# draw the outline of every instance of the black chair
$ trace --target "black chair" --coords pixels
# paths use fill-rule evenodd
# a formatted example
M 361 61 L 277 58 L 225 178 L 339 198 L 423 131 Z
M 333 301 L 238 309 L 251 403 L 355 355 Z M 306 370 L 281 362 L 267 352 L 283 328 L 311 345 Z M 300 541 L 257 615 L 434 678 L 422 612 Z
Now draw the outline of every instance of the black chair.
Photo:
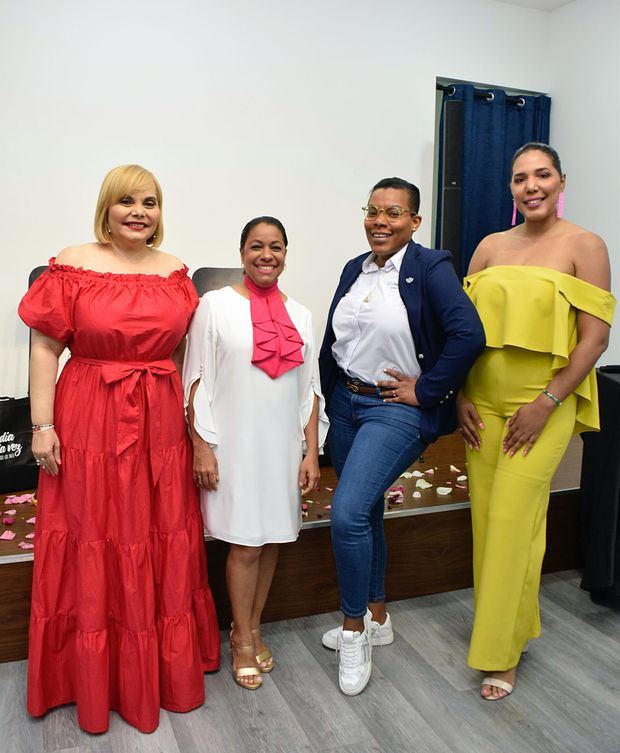
M 46 264 L 43 266 L 39 266 L 34 268 L 31 272 L 28 279 L 28 287 L 30 287 L 39 276 L 49 268 Z
M 199 296 L 202 296 L 204 293 L 222 288 L 226 286 L 241 282 L 243 278 L 243 271 L 241 267 L 235 268 L 201 267 L 196 270 L 192 276 L 192 280 Z

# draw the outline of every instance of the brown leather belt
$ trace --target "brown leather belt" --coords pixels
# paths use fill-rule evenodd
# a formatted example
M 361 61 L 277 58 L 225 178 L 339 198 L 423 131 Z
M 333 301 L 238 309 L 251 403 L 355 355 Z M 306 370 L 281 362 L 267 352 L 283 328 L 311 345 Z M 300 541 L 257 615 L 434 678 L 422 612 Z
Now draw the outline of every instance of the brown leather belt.
M 352 392 L 367 395 L 379 396 L 379 391 L 378 387 L 372 386 L 342 374 L 340 378 L 345 387 Z

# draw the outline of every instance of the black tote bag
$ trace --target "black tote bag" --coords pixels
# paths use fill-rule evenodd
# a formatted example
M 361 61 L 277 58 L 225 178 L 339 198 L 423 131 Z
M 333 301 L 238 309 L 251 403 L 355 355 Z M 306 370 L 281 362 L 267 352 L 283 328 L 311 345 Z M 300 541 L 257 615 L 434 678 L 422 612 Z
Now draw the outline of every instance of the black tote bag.
M 38 483 L 39 470 L 34 460 L 31 449 L 32 436 L 29 398 L 0 397 L 0 493 L 21 491 L 36 488 Z

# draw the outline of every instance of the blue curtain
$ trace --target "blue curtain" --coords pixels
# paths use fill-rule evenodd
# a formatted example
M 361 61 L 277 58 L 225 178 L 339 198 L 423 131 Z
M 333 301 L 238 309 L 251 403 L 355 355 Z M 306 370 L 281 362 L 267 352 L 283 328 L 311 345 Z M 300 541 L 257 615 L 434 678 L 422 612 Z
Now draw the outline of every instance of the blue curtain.
M 465 275 L 472 255 L 478 243 L 487 234 L 508 228 L 512 214 L 512 201 L 509 189 L 511 157 L 518 147 L 529 141 L 548 143 L 551 99 L 546 96 L 520 96 L 517 102 L 500 89 L 478 90 L 472 85 L 457 84 L 444 92 L 443 103 L 449 100 L 461 100 L 463 104 L 463 160 L 460 249 L 448 249 L 458 255 L 460 276 Z M 441 213 L 443 148 L 440 142 L 440 153 L 436 242 L 440 242 Z M 443 104 L 440 134 L 443 134 Z M 475 97 L 476 93 L 487 95 Z

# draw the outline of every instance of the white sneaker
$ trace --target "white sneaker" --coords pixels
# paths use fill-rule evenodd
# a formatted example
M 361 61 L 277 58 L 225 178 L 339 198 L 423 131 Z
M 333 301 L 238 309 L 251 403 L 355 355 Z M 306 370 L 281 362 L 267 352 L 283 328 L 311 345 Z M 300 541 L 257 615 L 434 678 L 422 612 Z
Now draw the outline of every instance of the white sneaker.
M 382 624 L 372 620 L 372 613 L 368 609 L 364 618 L 365 628 L 369 635 L 370 643 L 374 646 L 380 646 L 392 644 L 394 640 L 394 636 L 389 613 L 387 615 L 386 621 Z M 322 644 L 329 649 L 336 650 L 337 646 L 338 636 L 341 631 L 341 627 L 336 627 L 324 633 L 322 637 Z
M 372 647 L 367 632 L 348 631 L 340 630 L 337 649 L 340 653 L 339 670 L 339 685 L 341 690 L 345 695 L 352 696 L 359 694 L 366 686 L 370 678 L 372 665 L 371 661 Z

